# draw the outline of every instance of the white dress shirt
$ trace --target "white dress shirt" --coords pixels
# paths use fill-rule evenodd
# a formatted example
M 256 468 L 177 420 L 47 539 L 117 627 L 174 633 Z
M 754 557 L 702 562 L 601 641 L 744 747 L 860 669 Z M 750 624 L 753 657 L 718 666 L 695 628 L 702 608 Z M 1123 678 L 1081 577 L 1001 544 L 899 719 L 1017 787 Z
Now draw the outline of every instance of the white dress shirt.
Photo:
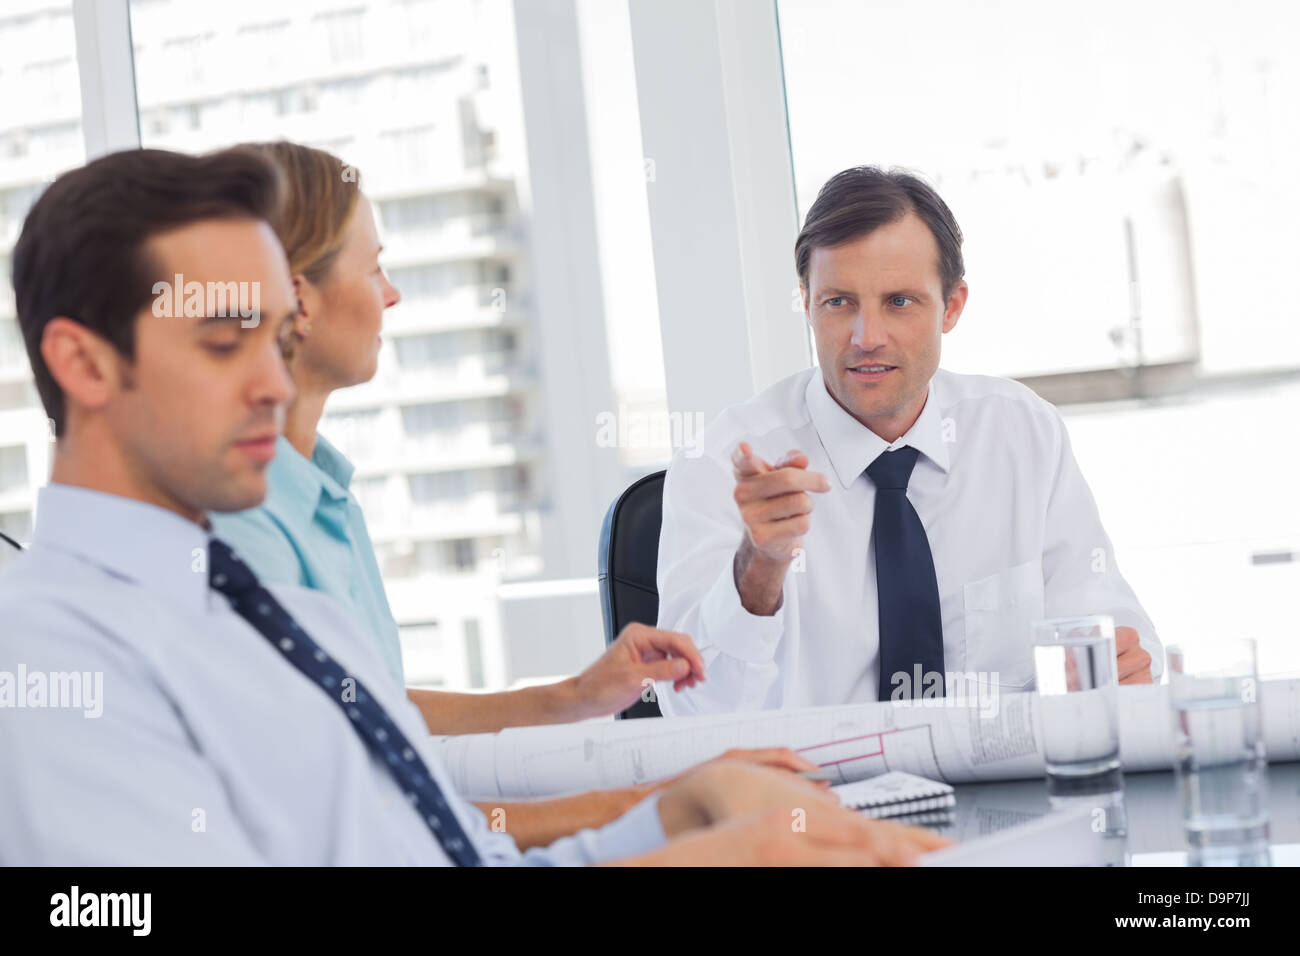
M 707 680 L 679 694 L 663 683 L 656 690 L 665 715 L 829 705 L 876 700 L 879 640 L 876 572 L 872 541 L 875 489 L 865 470 L 882 452 L 912 445 L 920 452 L 906 493 L 925 527 L 935 566 L 943 624 L 945 672 L 975 673 L 987 690 L 1024 690 L 1033 687 L 1031 621 L 1047 617 L 1111 614 L 1117 625 L 1134 626 L 1159 678 L 1162 652 L 1152 624 L 1121 574 L 1058 411 L 1026 387 L 1010 380 L 937 371 L 920 416 L 908 432 L 889 445 L 845 411 L 827 392 L 819 368 L 785 378 L 746 403 L 727 409 L 705 429 L 699 447 L 677 451 L 666 477 L 658 569 L 659 626 L 692 635 L 706 661 Z M 754 616 L 741 606 L 733 574 L 733 558 L 744 534 L 730 456 L 741 440 L 771 464 L 794 448 L 809 456 L 809 469 L 826 475 L 832 490 L 814 496 L 810 530 L 784 581 L 781 605 L 773 616 Z
M 40 706 L 33 691 L 19 708 L 12 692 L 0 702 L 0 865 L 266 864 L 315 865 L 449 864 L 450 860 L 381 762 L 364 745 L 341 708 L 208 587 L 205 530 L 163 509 L 119 497 L 58 484 L 41 490 L 33 547 L 0 574 L 0 676 L 54 686 L 51 674 L 103 675 L 98 708 Z M 653 796 L 618 820 L 521 855 L 510 836 L 490 829 L 482 812 L 456 795 L 420 715 L 352 616 L 324 594 L 294 587 L 274 587 L 271 591 L 308 634 L 370 691 L 418 750 L 486 863 L 579 864 L 625 857 L 661 846 L 665 839 Z

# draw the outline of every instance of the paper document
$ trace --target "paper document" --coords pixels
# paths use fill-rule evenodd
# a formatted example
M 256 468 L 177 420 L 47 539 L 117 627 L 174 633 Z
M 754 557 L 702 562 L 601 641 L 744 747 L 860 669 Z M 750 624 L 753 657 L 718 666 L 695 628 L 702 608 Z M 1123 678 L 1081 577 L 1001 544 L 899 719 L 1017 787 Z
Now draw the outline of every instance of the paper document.
M 925 854 L 919 858 L 918 865 L 931 867 L 978 866 L 1040 867 L 1045 866 L 1101 866 L 1111 861 L 1106 852 L 1115 848 L 1092 829 L 1093 813 L 1087 806 L 1048 813 L 1037 818 L 961 844 Z
M 822 768 L 835 771 L 837 784 L 899 770 L 950 783 L 1038 777 L 1045 774 L 1038 693 L 1006 693 L 980 704 L 946 705 L 944 701 L 888 702 L 723 715 L 611 721 L 508 729 L 498 733 L 444 737 L 437 742 L 459 792 L 471 799 L 544 797 L 579 791 L 622 787 L 671 776 L 733 748 L 788 746 Z M 1174 764 L 1174 746 L 1167 684 L 1119 687 L 1118 700 L 1122 765 L 1129 771 L 1168 769 Z M 1261 681 L 1260 696 L 1267 753 L 1271 761 L 1300 760 L 1300 680 Z

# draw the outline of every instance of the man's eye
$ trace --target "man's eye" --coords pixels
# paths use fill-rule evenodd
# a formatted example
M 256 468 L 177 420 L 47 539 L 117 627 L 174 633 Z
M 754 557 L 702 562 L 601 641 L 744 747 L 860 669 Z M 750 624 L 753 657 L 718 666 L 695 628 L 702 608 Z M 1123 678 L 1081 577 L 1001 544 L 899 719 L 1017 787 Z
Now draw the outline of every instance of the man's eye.
M 897 296 L 891 297 L 890 301 L 895 307 L 902 308 L 906 306 L 906 304 L 912 301 L 911 297 L 899 295 Z
M 840 296 L 827 298 L 826 303 L 829 306 L 838 308 L 838 307 L 846 302 L 846 297 Z
M 211 353 L 219 355 L 225 355 L 233 353 L 238 347 L 238 343 L 205 343 L 205 348 Z

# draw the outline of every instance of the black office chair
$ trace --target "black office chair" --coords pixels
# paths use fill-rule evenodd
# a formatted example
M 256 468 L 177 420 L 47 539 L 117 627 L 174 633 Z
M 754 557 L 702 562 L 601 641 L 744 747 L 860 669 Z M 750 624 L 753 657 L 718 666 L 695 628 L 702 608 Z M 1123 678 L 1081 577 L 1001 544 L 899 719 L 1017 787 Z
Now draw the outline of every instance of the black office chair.
M 665 472 L 660 471 L 641 478 L 630 486 L 612 503 L 605 516 L 600 536 L 598 559 L 598 577 L 606 643 L 611 644 L 626 625 L 635 622 L 653 626 L 657 623 L 658 601 L 656 574 L 659 538 L 662 519 L 662 495 Z M 617 716 L 624 719 L 663 716 L 656 701 L 639 700 Z

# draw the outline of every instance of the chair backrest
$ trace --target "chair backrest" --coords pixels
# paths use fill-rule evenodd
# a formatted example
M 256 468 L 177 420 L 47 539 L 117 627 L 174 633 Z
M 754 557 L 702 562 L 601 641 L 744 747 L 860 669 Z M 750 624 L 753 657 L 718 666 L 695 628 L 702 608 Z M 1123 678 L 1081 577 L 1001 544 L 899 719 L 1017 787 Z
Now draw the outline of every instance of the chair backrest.
M 641 478 L 632 484 L 612 503 L 605 516 L 601 531 L 598 554 L 598 577 L 606 644 L 611 644 L 628 623 L 656 624 L 659 604 L 656 575 L 659 538 L 662 519 L 662 496 L 665 471 L 660 471 Z M 619 714 L 619 718 L 662 717 L 656 701 L 640 700 Z

